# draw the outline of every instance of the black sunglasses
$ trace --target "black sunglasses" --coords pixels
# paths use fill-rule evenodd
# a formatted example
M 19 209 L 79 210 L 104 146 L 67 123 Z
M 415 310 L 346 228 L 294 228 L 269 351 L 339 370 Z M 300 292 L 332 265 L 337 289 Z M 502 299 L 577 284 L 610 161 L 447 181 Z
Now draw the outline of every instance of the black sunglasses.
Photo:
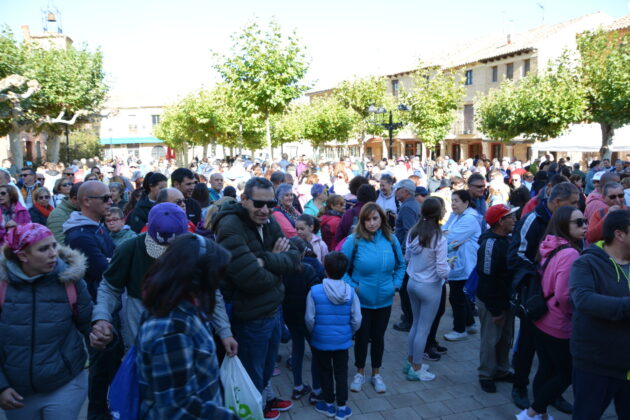
M 64 173 L 65 176 L 72 176 L 75 174 L 73 173 Z
M 180 206 L 185 203 L 185 200 L 183 199 L 176 199 L 174 203 L 179 206 Z
M 49 200 L 50 198 L 50 196 L 48 195 L 41 195 L 43 196 L 39 196 L 38 199 L 44 199 Z
M 26 177 L 31 175 L 33 174 L 21 174 L 20 177 Z
M 272 200 L 268 201 L 262 200 L 254 200 L 252 199 L 253 206 L 256 208 L 263 208 L 265 205 L 270 209 L 277 206 L 278 203 L 277 200 Z
M 588 220 L 585 218 L 579 218 L 577 219 L 569 221 L 575 223 L 577 227 L 581 227 L 588 224 Z
M 67 183 L 63 183 L 59 186 L 65 187 L 74 185 L 72 183 L 68 182 Z
M 8 194 L 6 191 L 0 191 L 0 196 L 4 196 Z
M 617 198 L 619 199 L 623 199 L 624 198 L 624 194 L 620 194 L 616 195 L 612 195 L 606 196 L 610 199 L 613 200 Z
M 112 200 L 112 195 L 110 194 L 105 194 L 107 195 L 99 196 L 88 196 L 88 198 L 93 199 L 100 199 L 105 203 L 110 202 L 108 201 Z

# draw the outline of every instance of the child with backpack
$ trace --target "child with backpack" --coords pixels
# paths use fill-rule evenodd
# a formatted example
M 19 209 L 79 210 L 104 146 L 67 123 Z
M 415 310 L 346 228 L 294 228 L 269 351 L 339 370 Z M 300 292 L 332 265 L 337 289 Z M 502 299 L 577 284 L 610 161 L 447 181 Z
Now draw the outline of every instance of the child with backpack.
M 313 286 L 307 296 L 305 321 L 308 329 L 311 333 L 311 341 L 319 366 L 323 400 L 316 403 L 315 410 L 327 416 L 340 420 L 348 419 L 353 412 L 346 404 L 348 396 L 348 350 L 352 345 L 352 336 L 360 327 L 362 318 L 359 298 L 353 288 L 342 280 L 348 264 L 348 258 L 341 252 L 331 252 L 324 258 L 324 265 L 327 276 L 321 284 Z M 334 404 L 336 398 L 337 408 Z

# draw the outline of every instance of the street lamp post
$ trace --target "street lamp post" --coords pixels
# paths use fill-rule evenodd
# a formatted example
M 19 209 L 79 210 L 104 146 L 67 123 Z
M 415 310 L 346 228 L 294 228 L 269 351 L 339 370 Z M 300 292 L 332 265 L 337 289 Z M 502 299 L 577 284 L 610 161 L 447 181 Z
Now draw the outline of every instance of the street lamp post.
M 388 156 L 390 159 L 393 158 L 393 131 L 404 126 L 406 124 L 403 122 L 393 122 L 393 114 L 391 110 L 388 110 L 383 107 L 376 107 L 372 105 L 368 108 L 368 112 L 378 114 L 384 114 L 388 113 L 389 117 L 388 122 L 376 123 L 377 124 L 388 130 L 389 140 L 389 152 Z M 398 110 L 403 111 L 409 111 L 409 108 L 403 104 L 399 104 L 397 107 Z

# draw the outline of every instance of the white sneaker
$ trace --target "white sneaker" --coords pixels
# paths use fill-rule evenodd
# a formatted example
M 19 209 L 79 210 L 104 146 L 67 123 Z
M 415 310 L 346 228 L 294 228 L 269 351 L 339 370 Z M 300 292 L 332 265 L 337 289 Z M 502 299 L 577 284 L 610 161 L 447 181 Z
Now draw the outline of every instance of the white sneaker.
M 466 332 L 469 334 L 474 334 L 478 333 L 478 327 L 477 323 L 475 323 L 467 327 L 466 328 Z
M 371 382 L 374 388 L 377 393 L 385 393 L 386 391 L 386 386 L 380 374 L 375 375 L 371 377 Z
M 528 415 L 528 409 L 526 409 L 517 414 L 515 419 L 520 420 L 542 420 L 542 418 L 543 418 L 541 414 L 537 414 L 536 416 L 532 417 Z M 553 420 L 553 417 L 552 417 L 548 415 L 549 419 Z
M 363 374 L 357 373 L 355 375 L 350 387 L 351 392 L 360 392 L 362 388 L 362 386 L 365 382 L 365 378 Z
M 429 366 L 425 364 L 422 364 L 419 372 L 417 372 L 419 377 L 421 381 L 430 381 L 435 379 L 436 375 L 432 373 L 428 372 Z
M 451 331 L 451 332 L 445 334 L 444 337 L 447 341 L 459 341 L 467 339 L 468 335 L 469 334 L 465 331 L 460 333 L 455 331 Z

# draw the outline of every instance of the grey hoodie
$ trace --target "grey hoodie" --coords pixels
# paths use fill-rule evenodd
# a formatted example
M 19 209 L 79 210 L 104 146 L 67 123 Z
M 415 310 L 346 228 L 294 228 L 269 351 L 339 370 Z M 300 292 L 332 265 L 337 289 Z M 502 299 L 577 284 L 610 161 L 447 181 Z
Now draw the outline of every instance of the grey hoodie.
M 350 300 L 354 293 L 354 299 L 352 300 L 351 319 L 351 323 L 352 331 L 355 332 L 359 329 L 362 319 L 360 301 L 353 288 L 342 280 L 337 280 L 325 278 L 322 284 L 325 293 L 330 302 L 336 305 L 343 304 Z M 307 303 L 305 317 L 305 322 L 309 331 L 312 331 L 315 321 L 315 306 L 310 290 L 307 296 Z
M 69 218 L 63 225 L 63 229 L 64 235 L 69 230 L 75 227 L 90 225 L 97 227 L 100 225 L 93 220 L 83 215 L 79 211 L 75 211 L 70 214 Z

